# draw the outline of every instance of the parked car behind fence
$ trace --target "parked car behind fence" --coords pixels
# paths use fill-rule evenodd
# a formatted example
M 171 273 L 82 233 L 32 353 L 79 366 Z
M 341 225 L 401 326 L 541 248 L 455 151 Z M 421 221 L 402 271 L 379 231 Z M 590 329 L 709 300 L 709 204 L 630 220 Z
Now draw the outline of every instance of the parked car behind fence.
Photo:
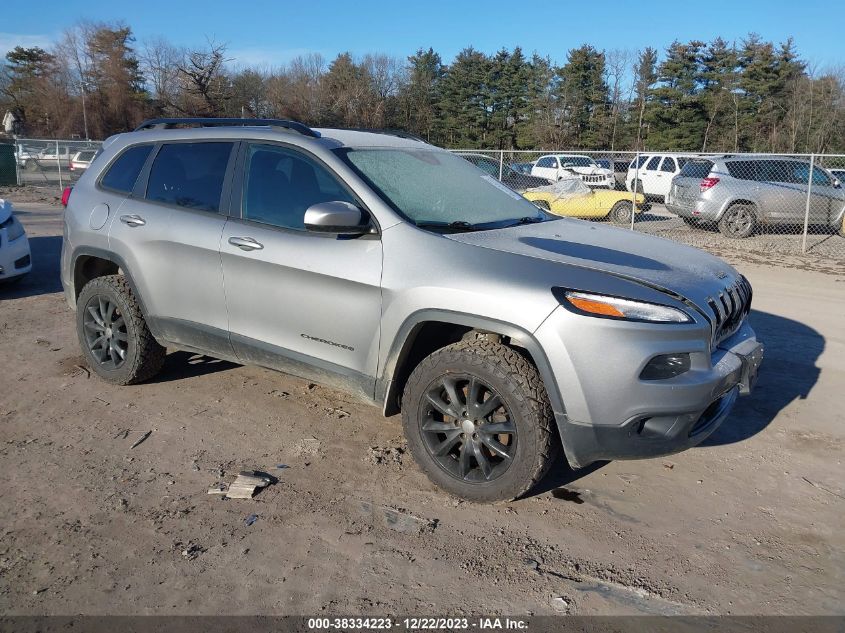
M 727 155 L 723 157 L 694 159 L 687 162 L 678 176 L 674 178 L 666 202 L 666 207 L 692 226 L 716 224 L 721 232 L 730 237 L 741 238 L 750 237 L 759 226 L 809 225 L 837 231 L 841 228 L 845 209 L 845 190 L 830 172 L 803 159 L 767 156 L 763 157 Z

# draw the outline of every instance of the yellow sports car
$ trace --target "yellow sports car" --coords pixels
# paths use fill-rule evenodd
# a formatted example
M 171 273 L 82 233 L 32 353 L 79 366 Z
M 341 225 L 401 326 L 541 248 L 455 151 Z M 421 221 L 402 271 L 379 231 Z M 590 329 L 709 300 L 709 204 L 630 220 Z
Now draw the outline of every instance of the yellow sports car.
M 556 215 L 595 219 L 608 219 L 618 223 L 631 223 L 632 193 L 601 189 L 590 189 L 580 178 L 574 177 L 560 180 L 550 185 L 529 189 L 522 195 L 537 206 Z M 639 193 L 635 195 L 637 213 L 647 210 L 650 205 L 646 204 L 645 196 Z

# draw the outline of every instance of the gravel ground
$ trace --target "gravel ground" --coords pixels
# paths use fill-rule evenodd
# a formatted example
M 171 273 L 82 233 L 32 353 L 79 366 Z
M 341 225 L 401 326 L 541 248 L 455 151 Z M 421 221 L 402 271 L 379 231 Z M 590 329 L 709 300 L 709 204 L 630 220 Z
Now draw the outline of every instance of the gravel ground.
M 77 344 L 72 314 L 59 291 L 58 268 L 62 216 L 56 206 L 20 203 L 20 216 L 31 238 L 35 270 L 18 286 L 0 289 L 0 474 L 1 478 L 0 611 L 4 614 L 526 614 L 716 613 L 721 614 L 845 614 L 845 562 L 842 386 L 845 382 L 845 276 L 841 267 L 821 273 L 806 266 L 771 267 L 734 257 L 730 258 L 755 286 L 753 324 L 767 344 L 767 355 L 754 396 L 741 400 L 728 422 L 703 446 L 669 458 L 599 464 L 575 473 L 560 464 L 526 500 L 484 507 L 461 502 L 432 487 L 405 450 L 399 417 L 387 418 L 337 392 L 277 373 L 172 351 L 162 374 L 149 384 L 120 388 L 89 377 Z M 266 471 L 279 480 L 251 500 L 222 500 L 205 492 L 245 468 Z
M 803 227 L 783 226 L 764 227 L 749 238 L 737 240 L 725 237 L 714 227 L 690 227 L 660 204 L 655 204 L 649 212 L 637 217 L 636 230 L 645 232 L 707 250 L 726 259 L 738 259 L 760 263 L 802 268 L 824 272 L 841 272 L 845 264 L 845 238 L 817 227 L 810 227 L 806 242 L 807 253 L 803 253 Z

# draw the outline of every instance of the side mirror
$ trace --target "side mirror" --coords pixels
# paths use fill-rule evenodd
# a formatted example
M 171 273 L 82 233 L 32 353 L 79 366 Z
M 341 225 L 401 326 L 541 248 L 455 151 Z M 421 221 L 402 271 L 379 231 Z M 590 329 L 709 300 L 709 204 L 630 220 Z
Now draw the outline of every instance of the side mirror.
M 330 201 L 314 204 L 307 209 L 304 216 L 304 224 L 307 231 L 321 233 L 342 234 L 353 235 L 366 233 L 370 227 L 369 219 L 359 207 L 343 201 Z

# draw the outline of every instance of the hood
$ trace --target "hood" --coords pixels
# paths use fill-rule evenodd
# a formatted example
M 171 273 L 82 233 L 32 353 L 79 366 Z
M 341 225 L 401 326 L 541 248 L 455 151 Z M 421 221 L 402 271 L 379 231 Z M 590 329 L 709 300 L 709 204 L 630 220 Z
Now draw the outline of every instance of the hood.
M 668 240 L 624 229 L 600 225 L 591 222 L 563 218 L 558 220 L 497 230 L 448 234 L 447 238 L 471 245 L 603 272 L 681 296 L 696 304 L 702 311 L 709 312 L 706 302 L 737 282 L 739 273 L 722 260 L 703 251 Z
M 612 171 L 608 169 L 595 166 L 591 166 L 587 167 L 567 167 L 566 169 L 574 171 L 575 173 L 587 175 L 602 175 L 606 176 L 613 173 Z
M 0 198 L 0 224 L 4 223 L 11 216 L 12 212 L 12 206 L 11 202 Z

